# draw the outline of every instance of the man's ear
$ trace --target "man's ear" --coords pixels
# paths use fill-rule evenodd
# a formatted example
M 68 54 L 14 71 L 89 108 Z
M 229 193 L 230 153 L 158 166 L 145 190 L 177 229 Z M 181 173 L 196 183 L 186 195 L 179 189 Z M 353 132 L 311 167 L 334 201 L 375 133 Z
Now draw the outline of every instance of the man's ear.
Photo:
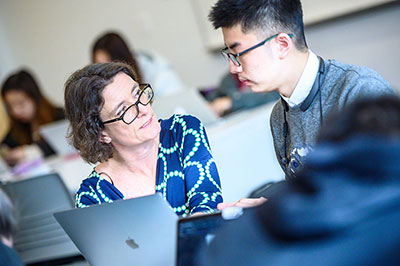
M 287 56 L 291 50 L 292 49 L 294 48 L 294 44 L 291 37 L 287 34 L 285 33 L 281 33 L 274 39 L 276 39 L 275 41 L 278 46 L 278 55 L 281 60 L 287 57 Z
M 104 143 L 108 143 L 107 144 L 111 143 L 112 140 L 110 136 L 103 130 L 100 137 L 99 138 L 100 141 Z

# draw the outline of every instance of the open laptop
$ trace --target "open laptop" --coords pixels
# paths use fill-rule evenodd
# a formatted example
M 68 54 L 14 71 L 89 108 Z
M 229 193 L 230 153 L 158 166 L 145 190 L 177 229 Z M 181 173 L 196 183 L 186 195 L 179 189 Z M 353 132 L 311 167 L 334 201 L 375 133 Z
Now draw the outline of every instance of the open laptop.
M 45 140 L 54 150 L 57 154 L 62 156 L 77 153 L 77 152 L 68 142 L 66 138 L 68 132 L 69 126 L 69 120 L 60 120 L 41 126 L 39 130 L 41 135 Z
M 187 89 L 173 94 L 155 98 L 154 102 L 152 103 L 152 107 L 156 114 L 158 118 L 164 119 L 168 118 L 174 114 L 188 114 L 193 115 L 199 118 L 201 122 L 205 125 L 210 125 L 218 120 L 218 116 L 211 110 L 206 101 L 200 93 L 200 92 L 192 88 Z
M 158 194 L 154 194 L 149 196 L 125 200 L 116 201 L 110 204 L 105 203 L 81 209 L 75 209 L 63 212 L 55 213 L 54 216 L 83 255 L 92 266 L 127 265 L 175 265 L 176 243 L 176 233 L 178 216 L 171 210 L 167 202 Z
M 87 260 L 92 266 L 125 265 L 193 265 L 192 261 L 195 252 L 202 241 L 207 240 L 206 236 L 222 223 L 221 213 L 217 213 L 209 215 L 180 218 L 172 211 L 168 203 L 158 193 L 144 197 L 117 201 L 110 204 L 105 203 L 81 209 L 75 209 L 63 212 L 55 213 L 54 216 Z

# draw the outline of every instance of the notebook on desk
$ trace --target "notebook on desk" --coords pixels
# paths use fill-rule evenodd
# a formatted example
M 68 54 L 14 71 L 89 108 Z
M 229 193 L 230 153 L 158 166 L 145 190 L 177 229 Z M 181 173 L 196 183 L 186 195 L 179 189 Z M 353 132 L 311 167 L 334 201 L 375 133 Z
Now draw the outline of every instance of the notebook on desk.
M 90 264 L 95 266 L 122 265 L 177 265 L 178 242 L 186 237 L 193 238 L 203 235 L 220 223 L 221 217 L 219 213 L 211 215 L 189 217 L 180 219 L 171 209 L 168 203 L 158 194 L 144 197 L 118 201 L 108 204 L 95 205 L 87 208 L 71 210 L 53 214 L 57 220 Z M 186 245 L 189 250 L 190 246 Z
M 41 135 L 45 140 L 54 150 L 57 154 L 62 156 L 77 153 L 77 152 L 68 142 L 66 138 L 68 132 L 69 126 L 69 120 L 60 120 L 52 123 L 41 126 L 39 130 Z
M 205 125 L 209 125 L 216 122 L 219 118 L 210 108 L 207 102 L 200 93 L 200 92 L 195 89 L 187 89 L 176 93 L 168 95 L 161 97 L 157 97 L 152 104 L 152 107 L 156 114 L 158 118 L 164 119 L 168 118 L 174 114 L 188 114 L 193 115 L 199 118 L 201 122 Z

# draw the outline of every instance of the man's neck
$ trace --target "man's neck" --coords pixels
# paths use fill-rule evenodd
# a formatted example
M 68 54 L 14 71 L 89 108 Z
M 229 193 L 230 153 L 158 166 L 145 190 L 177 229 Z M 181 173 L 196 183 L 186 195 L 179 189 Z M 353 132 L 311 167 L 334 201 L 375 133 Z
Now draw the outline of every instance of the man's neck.
M 278 90 L 279 93 L 285 97 L 290 98 L 300 79 L 303 73 L 307 63 L 309 55 L 309 51 L 308 48 L 306 52 L 294 51 L 286 60 L 287 67 L 286 68 L 287 70 L 285 74 L 287 78 L 283 84 Z

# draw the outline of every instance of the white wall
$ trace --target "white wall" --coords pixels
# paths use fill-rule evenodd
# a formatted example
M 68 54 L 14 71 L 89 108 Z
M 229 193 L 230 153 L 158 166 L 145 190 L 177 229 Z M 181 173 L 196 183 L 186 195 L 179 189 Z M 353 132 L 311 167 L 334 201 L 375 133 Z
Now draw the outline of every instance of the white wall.
M 370 67 L 377 71 L 399 92 L 400 90 L 400 2 L 396 6 L 390 7 L 383 10 L 378 10 L 372 13 L 367 13 L 340 20 L 317 25 L 305 30 L 308 44 L 312 50 L 326 59 L 333 58 L 342 62 L 366 66 Z
M 117 1 L 99 0 L 58 0 L 0 0 L 0 27 L 4 32 L 4 38 L 0 35 L 1 40 L 0 57 L 11 56 L 6 68 L 0 72 L 2 81 L 9 70 L 24 65 L 29 66 L 36 74 L 47 96 L 61 105 L 63 98 L 63 90 L 62 86 L 69 74 L 90 62 L 90 47 L 95 37 L 107 29 L 117 29 L 125 35 L 131 45 L 137 49 L 150 49 L 160 53 L 169 59 L 173 67 L 180 75 L 185 83 L 190 86 L 208 86 L 216 83 L 228 67 L 220 56 L 208 53 L 202 41 L 191 3 L 187 0 L 121 0 Z M 13 48 L 7 49 L 7 45 Z
M 95 37 L 107 29 L 117 29 L 123 33 L 135 48 L 155 50 L 169 59 L 172 65 L 188 86 L 204 87 L 216 85 L 221 76 L 228 70 L 228 66 L 219 54 L 209 53 L 203 41 L 204 36 L 199 28 L 196 8 L 190 0 L 125 0 L 111 1 L 103 0 L 0 0 L 0 82 L 11 71 L 21 66 L 27 66 L 33 69 L 47 96 L 58 104 L 63 103 L 63 82 L 72 72 L 90 62 L 90 47 Z M 306 32 L 310 47 L 317 53 L 327 58 L 336 58 L 341 61 L 370 66 L 378 71 L 396 88 L 400 88 L 400 77 L 399 72 L 400 55 L 400 4 L 395 7 L 342 21 L 338 21 L 311 28 Z

